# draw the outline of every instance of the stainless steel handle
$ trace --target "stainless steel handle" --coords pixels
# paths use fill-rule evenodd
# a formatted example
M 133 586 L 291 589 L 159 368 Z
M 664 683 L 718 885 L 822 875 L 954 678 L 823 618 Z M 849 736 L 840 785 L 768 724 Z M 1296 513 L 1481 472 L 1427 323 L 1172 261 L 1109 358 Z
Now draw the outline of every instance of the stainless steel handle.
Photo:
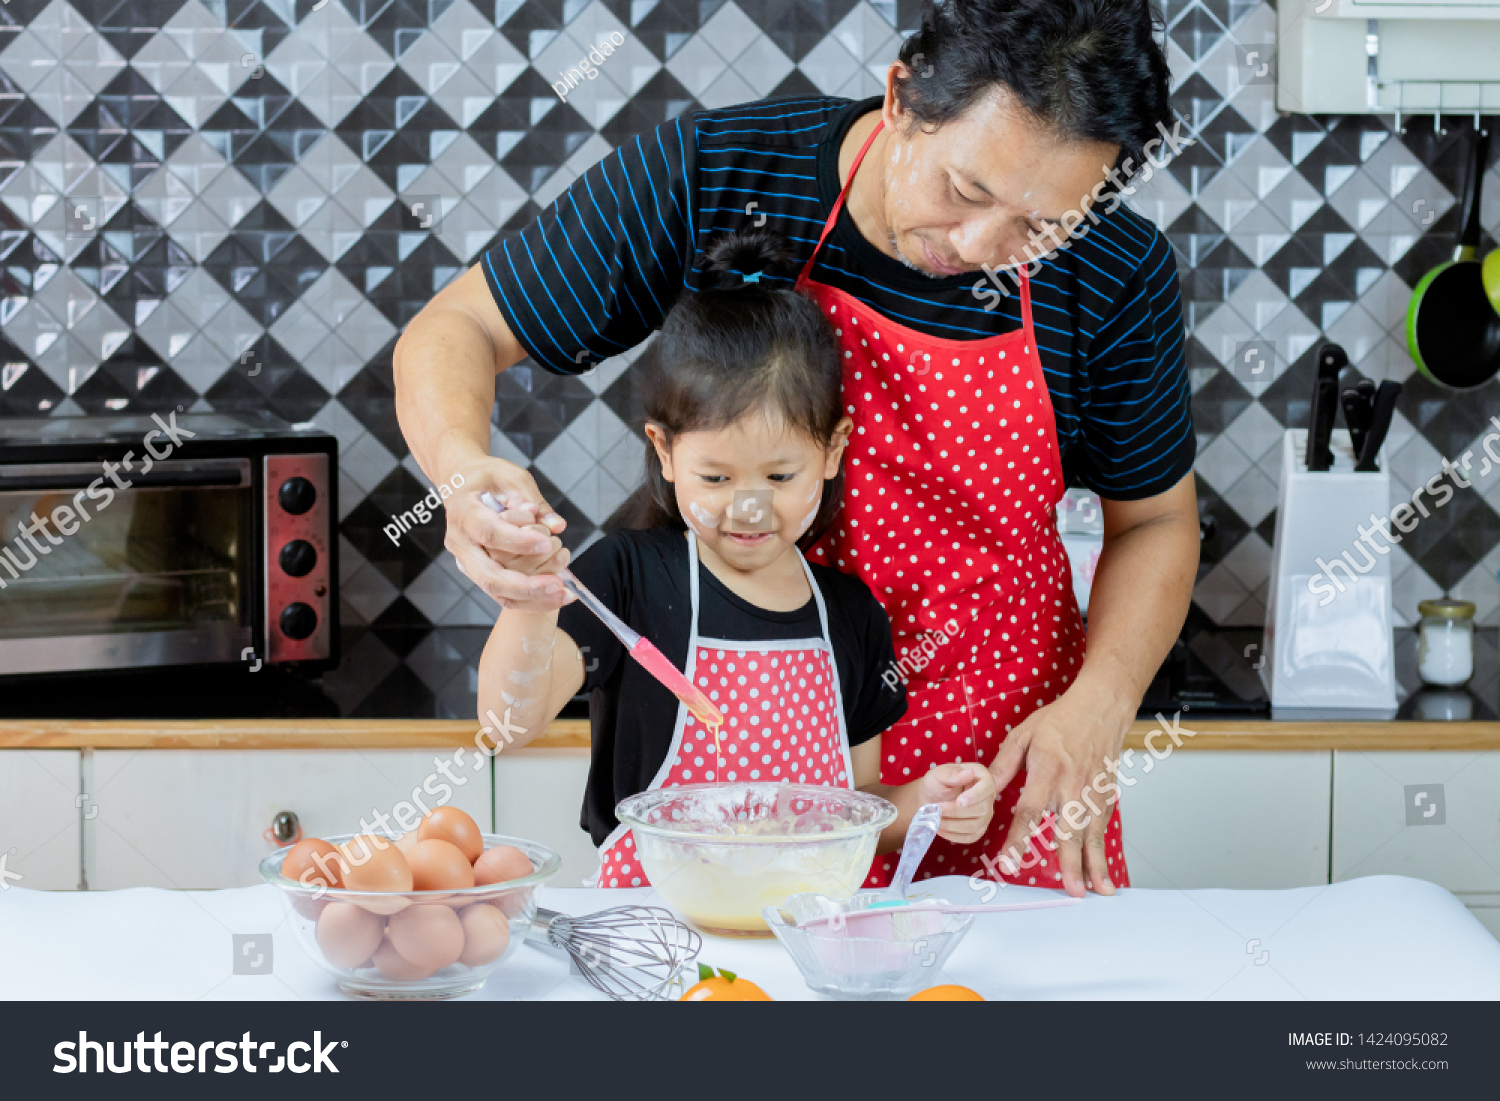
M 279 842 L 284 844 L 293 841 L 300 832 L 300 820 L 294 811 L 282 811 L 275 815 L 270 828 L 272 836 Z
M 246 459 L 156 460 L 149 472 L 142 472 L 143 463 L 136 463 L 134 472 L 117 467 L 115 475 L 131 488 L 216 487 L 242 488 L 251 485 L 250 461 Z M 111 485 L 101 462 L 65 462 L 56 463 L 0 464 L 0 492 L 82 489 L 97 481 Z

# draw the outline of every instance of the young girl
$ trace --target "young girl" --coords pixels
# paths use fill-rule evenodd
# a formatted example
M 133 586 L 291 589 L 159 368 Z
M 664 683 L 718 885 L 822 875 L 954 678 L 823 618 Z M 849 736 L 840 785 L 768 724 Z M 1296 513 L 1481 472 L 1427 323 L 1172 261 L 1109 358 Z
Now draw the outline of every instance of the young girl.
M 900 847 L 915 809 L 926 803 L 943 804 L 940 836 L 964 845 L 980 839 L 991 818 L 995 792 L 989 769 L 978 763 L 942 762 L 894 787 L 880 783 L 881 736 L 907 709 L 904 688 L 889 675 L 895 659 L 886 613 L 862 581 L 801 557 L 832 522 L 842 494 L 841 460 L 853 424 L 840 407 L 840 366 L 836 338 L 813 302 L 791 289 L 761 283 L 758 273 L 785 267 L 788 258 L 771 233 L 754 231 L 721 239 L 710 249 L 703 277 L 711 289 L 683 296 L 664 321 L 641 384 L 647 446 L 645 484 L 617 515 L 626 527 L 594 543 L 569 568 L 620 618 L 651 641 L 715 702 L 724 715 L 720 740 L 635 661 L 602 623 L 576 600 L 554 613 L 509 609 L 499 616 L 480 663 L 479 710 L 506 716 L 520 746 L 542 731 L 579 689 L 589 689 L 593 755 L 581 822 L 601 851 L 599 886 L 640 886 L 648 882 L 613 808 L 626 796 L 657 787 L 724 781 L 783 781 L 856 787 L 893 801 L 900 814 L 879 840 L 880 853 Z M 531 573 L 550 573 L 570 564 L 566 548 L 547 560 L 524 564 Z M 514 505 L 506 518 L 524 523 L 527 506 Z

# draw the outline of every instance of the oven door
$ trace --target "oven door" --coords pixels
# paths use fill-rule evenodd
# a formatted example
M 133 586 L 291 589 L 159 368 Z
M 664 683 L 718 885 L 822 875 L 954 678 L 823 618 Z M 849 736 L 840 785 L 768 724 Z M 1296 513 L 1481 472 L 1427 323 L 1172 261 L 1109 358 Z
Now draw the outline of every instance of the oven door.
M 117 488 L 96 463 L 0 464 L 0 675 L 239 661 L 243 650 L 254 645 L 258 550 L 252 464 L 247 458 L 155 461 L 149 473 L 117 474 L 129 488 Z

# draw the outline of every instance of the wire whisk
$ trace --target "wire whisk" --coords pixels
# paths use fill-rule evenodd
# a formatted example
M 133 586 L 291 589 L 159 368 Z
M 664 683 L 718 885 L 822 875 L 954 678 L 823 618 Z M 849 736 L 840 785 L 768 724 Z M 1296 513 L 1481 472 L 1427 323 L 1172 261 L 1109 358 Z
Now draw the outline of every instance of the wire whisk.
M 528 940 L 549 943 L 567 952 L 586 981 L 613 1000 L 669 1001 L 681 982 L 681 972 L 700 954 L 702 937 L 665 908 L 633 905 L 608 909 L 577 918 L 539 907 Z

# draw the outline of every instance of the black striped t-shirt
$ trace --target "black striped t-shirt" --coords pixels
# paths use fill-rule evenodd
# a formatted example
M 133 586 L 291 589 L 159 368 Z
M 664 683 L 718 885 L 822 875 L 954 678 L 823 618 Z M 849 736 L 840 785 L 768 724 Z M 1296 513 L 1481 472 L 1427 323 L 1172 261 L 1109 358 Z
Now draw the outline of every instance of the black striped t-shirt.
M 481 259 L 492 291 L 512 332 L 537 363 L 557 373 L 579 373 L 649 337 L 683 289 L 697 290 L 702 247 L 717 235 L 762 223 L 787 239 L 803 261 L 811 253 L 841 187 L 837 175 L 839 147 L 851 124 L 882 101 L 823 97 L 763 101 L 681 117 L 631 139 L 584 173 L 534 221 Z M 1171 247 L 1156 226 L 1121 204 L 1068 248 L 1046 259 L 1031 280 L 1034 324 L 1069 482 L 1085 484 L 1109 500 L 1140 499 L 1168 490 L 1190 470 L 1195 453 L 1178 284 Z M 1012 293 L 997 296 L 981 272 L 934 279 L 906 267 L 868 243 L 843 211 L 811 271 L 814 280 L 839 288 L 904 326 L 948 339 L 977 339 L 1020 328 L 1020 301 L 1012 275 L 1004 274 Z

